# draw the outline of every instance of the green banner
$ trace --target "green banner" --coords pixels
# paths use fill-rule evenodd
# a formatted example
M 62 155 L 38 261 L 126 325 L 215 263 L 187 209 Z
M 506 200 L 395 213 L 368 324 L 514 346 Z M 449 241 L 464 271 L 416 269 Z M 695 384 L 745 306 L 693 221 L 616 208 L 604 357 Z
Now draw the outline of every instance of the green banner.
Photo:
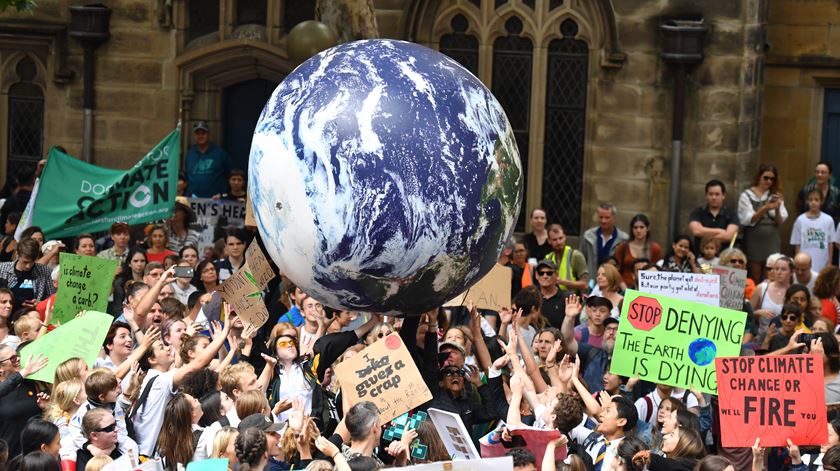
M 128 171 L 103 168 L 83 162 L 53 148 L 49 152 L 47 163 L 43 171 L 33 210 L 32 224 L 41 227 L 46 238 L 50 239 L 106 230 L 116 221 L 137 224 L 170 217 L 174 206 L 180 157 L 180 129 L 172 132 Z
M 62 324 L 74 318 L 79 311 L 103 311 L 107 309 L 108 299 L 117 265 L 117 261 L 104 259 L 99 257 L 84 256 L 61 252 L 59 261 L 60 270 L 59 279 L 54 308 L 53 322 Z
M 739 356 L 746 317 L 743 312 L 651 294 L 628 290 L 625 295 L 610 371 L 615 374 L 628 377 L 638 376 L 642 379 L 682 388 L 694 387 L 708 393 L 717 394 L 717 380 L 715 370 L 715 358 Z
M 72 320 L 25 346 L 20 353 L 22 367 L 31 355 L 43 354 L 49 360 L 45 368 L 26 378 L 51 383 L 54 379 L 55 369 L 63 362 L 71 358 L 80 358 L 91 368 L 102 347 L 103 342 L 114 319 L 111 315 L 100 312 L 88 311 L 85 315 Z

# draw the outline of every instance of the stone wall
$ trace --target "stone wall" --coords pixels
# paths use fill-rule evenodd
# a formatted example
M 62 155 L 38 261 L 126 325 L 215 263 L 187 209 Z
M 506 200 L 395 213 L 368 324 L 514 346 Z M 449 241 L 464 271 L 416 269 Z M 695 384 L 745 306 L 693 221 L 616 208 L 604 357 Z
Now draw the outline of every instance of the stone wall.
M 834 0 L 774 0 L 769 7 L 767 34 L 767 62 L 763 124 L 765 131 L 762 141 L 761 161 L 778 165 L 787 207 L 792 216 L 783 227 L 783 241 L 789 240 L 789 233 L 796 215 L 795 204 L 797 194 L 805 182 L 813 176 L 814 167 L 821 157 L 824 88 L 840 88 L 840 3 Z

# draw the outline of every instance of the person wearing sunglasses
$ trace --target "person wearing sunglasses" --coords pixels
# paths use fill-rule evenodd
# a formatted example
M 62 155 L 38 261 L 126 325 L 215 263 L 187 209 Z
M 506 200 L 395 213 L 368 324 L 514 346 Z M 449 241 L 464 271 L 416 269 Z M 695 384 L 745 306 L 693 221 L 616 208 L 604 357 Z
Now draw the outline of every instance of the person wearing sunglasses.
M 114 461 L 122 456 L 118 444 L 118 436 L 116 420 L 113 415 L 109 410 L 102 408 L 95 408 L 88 411 L 85 415 L 82 422 L 82 431 L 87 441 L 84 444 L 77 452 L 76 457 L 76 469 L 81 470 L 85 469 L 86 463 L 96 456 L 110 456 Z
M 764 270 L 763 263 L 770 254 L 781 251 L 781 239 L 779 228 L 789 216 L 785 207 L 781 189 L 778 169 L 774 164 L 766 163 L 760 166 L 752 182 L 752 186 L 741 193 L 738 203 L 738 217 L 744 232 L 743 240 L 749 264 L 748 268 L 750 277 L 757 281 L 763 280 L 766 274 Z
M 800 343 L 798 338 L 801 333 L 810 332 L 807 328 L 802 325 L 802 312 L 799 306 L 794 304 L 785 304 L 782 309 L 782 313 L 779 318 L 781 325 L 777 331 L 775 324 L 771 323 L 768 329 L 767 335 L 762 345 L 764 349 L 776 355 L 791 353 L 798 353 L 799 348 L 805 345 Z
M 275 341 L 274 348 L 275 358 L 277 358 L 276 377 L 270 386 L 268 399 L 278 422 L 285 421 L 291 414 L 292 404 L 295 399 L 300 399 L 303 403 L 304 413 L 316 417 L 320 417 L 323 401 L 323 392 L 314 375 L 308 358 L 300 357 L 299 345 L 295 337 L 281 334 Z

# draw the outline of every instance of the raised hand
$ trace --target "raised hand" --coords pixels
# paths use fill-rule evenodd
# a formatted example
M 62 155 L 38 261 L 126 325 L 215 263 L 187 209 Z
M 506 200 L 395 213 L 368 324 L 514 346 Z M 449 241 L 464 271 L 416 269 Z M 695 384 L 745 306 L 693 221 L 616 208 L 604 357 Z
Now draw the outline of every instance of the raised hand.
M 152 325 L 146 331 L 140 344 L 139 348 L 143 348 L 144 351 L 149 349 L 153 345 L 155 341 L 159 340 L 161 335 L 159 327 Z
M 467 371 L 467 379 L 477 388 L 482 387 L 482 382 L 479 368 L 475 365 L 466 365 Z
M 567 384 L 572 378 L 572 376 L 575 372 L 574 366 L 569 355 L 565 355 L 560 363 L 559 374 L 560 379 L 563 384 Z
M 565 315 L 568 317 L 577 317 L 581 313 L 583 308 L 580 297 L 576 294 L 571 294 L 566 298 Z
M 499 315 L 500 321 L 501 323 L 510 324 L 512 319 L 513 314 L 509 307 L 502 307 L 499 311 Z
M 561 340 L 557 339 L 552 346 L 547 355 L 545 362 L 545 368 L 551 368 L 556 365 L 556 361 L 557 353 L 561 350 L 562 346 Z
M 327 439 L 322 436 L 318 436 L 315 441 L 315 445 L 322 454 L 331 458 L 331 459 L 335 459 L 336 455 L 340 454 L 339 448 Z
M 47 365 L 49 360 L 41 354 L 35 356 L 30 355 L 27 360 L 26 365 L 21 369 L 20 373 L 23 378 L 26 378 L 39 371 Z

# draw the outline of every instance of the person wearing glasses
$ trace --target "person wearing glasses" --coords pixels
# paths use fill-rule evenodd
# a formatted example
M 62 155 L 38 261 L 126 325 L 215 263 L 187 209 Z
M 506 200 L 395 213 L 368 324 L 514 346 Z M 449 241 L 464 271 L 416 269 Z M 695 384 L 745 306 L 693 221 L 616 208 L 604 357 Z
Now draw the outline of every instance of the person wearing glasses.
M 87 463 L 96 456 L 110 456 L 114 461 L 123 456 L 118 445 L 118 436 L 116 420 L 110 410 L 102 408 L 93 408 L 86 413 L 82 421 L 82 431 L 87 441 L 76 453 L 76 469 L 84 470 Z
M 800 348 L 804 345 L 798 341 L 799 334 L 805 333 L 807 329 L 798 330 L 802 323 L 802 312 L 798 305 L 790 304 L 785 304 L 779 318 L 781 326 L 775 335 L 770 335 L 774 329 L 769 330 L 762 345 L 763 349 L 770 352 L 773 355 L 779 355 L 793 353 L 800 353 Z
M 779 228 L 789 216 L 785 207 L 777 168 L 774 164 L 765 163 L 760 166 L 750 187 L 741 193 L 738 204 L 738 218 L 744 229 L 744 243 L 749 264 L 748 269 L 750 277 L 757 281 L 763 280 L 766 274 L 764 270 L 763 263 L 769 255 L 781 251 L 781 239 Z

